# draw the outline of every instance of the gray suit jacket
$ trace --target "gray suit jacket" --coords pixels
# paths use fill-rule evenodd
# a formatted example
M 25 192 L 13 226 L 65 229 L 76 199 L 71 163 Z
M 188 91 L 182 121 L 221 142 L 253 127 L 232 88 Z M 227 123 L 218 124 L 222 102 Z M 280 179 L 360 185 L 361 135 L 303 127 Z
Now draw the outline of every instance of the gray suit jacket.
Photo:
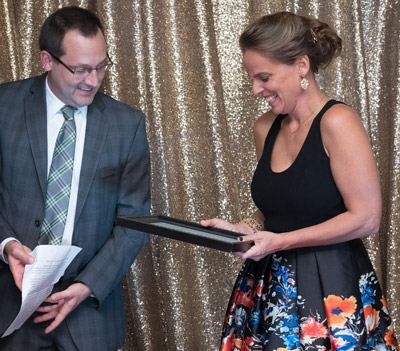
M 150 168 L 148 144 L 146 136 L 144 114 L 103 94 L 98 93 L 93 102 L 88 108 L 86 133 L 72 244 L 83 248 L 54 289 L 62 290 L 74 282 L 82 281 L 96 293 L 97 301 L 90 297 L 68 316 L 65 320 L 77 346 L 83 350 L 113 350 L 123 345 L 125 330 L 125 317 L 121 281 L 147 238 L 146 234 L 114 226 L 115 215 L 139 215 L 148 214 L 150 210 L 150 199 L 149 188 Z M 7 237 L 14 237 L 32 249 L 37 246 L 42 221 L 44 217 L 47 180 L 47 148 L 45 75 L 24 80 L 0 85 L 0 242 Z M 19 310 L 21 294 L 14 284 L 8 265 L 0 262 L 0 335 L 4 332 Z

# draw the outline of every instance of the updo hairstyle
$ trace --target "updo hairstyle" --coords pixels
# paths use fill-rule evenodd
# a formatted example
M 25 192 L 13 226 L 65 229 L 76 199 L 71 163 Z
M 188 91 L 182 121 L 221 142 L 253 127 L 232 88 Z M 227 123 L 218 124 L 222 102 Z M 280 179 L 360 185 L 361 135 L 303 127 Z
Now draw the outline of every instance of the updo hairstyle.
M 279 12 L 274 14 L 264 16 L 249 24 L 240 37 L 239 42 L 242 53 L 244 53 L 248 50 L 254 50 L 275 61 L 289 65 L 293 64 L 296 59 L 304 55 L 308 55 L 310 62 L 310 66 L 313 73 L 318 73 L 319 68 L 324 69 L 329 65 L 333 58 L 339 55 L 342 47 L 340 38 L 335 31 L 326 24 L 316 19 L 313 19 L 287 12 Z

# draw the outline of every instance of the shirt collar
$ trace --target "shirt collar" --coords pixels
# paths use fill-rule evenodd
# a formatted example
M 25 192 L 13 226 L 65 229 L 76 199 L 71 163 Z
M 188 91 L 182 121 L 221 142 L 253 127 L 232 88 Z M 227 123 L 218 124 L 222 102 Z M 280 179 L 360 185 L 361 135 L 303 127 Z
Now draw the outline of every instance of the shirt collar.
M 51 90 L 48 84 L 48 77 L 46 77 L 46 95 L 47 113 L 47 117 L 50 118 L 56 115 L 58 114 L 56 113 L 61 113 L 60 109 L 66 104 L 60 100 Z M 86 115 L 88 106 L 85 106 L 77 108 L 85 117 Z

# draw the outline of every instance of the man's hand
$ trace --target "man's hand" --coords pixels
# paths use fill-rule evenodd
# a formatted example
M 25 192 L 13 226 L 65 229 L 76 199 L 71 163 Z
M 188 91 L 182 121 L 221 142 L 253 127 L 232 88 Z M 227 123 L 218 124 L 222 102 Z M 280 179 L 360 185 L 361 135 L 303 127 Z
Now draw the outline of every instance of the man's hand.
M 15 283 L 21 292 L 22 290 L 22 281 L 25 269 L 25 265 L 34 263 L 34 258 L 29 254 L 32 250 L 17 241 L 13 240 L 7 243 L 4 248 L 4 253 L 6 254 L 10 269 L 14 278 Z
M 71 312 L 83 301 L 92 293 L 91 289 L 83 283 L 74 283 L 65 290 L 60 292 L 55 293 L 48 297 L 44 302 L 53 303 L 53 305 L 46 306 L 42 306 L 38 307 L 37 312 L 43 312 L 43 315 L 35 318 L 33 322 L 38 323 L 54 319 L 54 321 L 45 329 L 45 333 L 49 333 L 59 326 L 69 313 Z

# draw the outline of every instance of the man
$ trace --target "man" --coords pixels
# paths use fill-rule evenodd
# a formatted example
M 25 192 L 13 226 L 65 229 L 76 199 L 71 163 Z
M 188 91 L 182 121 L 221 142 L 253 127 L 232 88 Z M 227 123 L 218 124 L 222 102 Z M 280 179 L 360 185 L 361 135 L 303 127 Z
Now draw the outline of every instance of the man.
M 148 214 L 150 209 L 149 188 L 149 152 L 145 129 L 145 118 L 141 112 L 98 92 L 105 74 L 112 63 L 108 56 L 102 25 L 97 17 L 87 10 L 76 7 L 66 7 L 56 11 L 46 19 L 40 34 L 40 58 L 46 74 L 28 79 L 0 85 L 0 243 L 3 250 L 0 265 L 0 336 L 18 313 L 21 300 L 21 284 L 25 265 L 34 262 L 29 253 L 40 243 L 51 244 L 53 239 L 65 245 L 75 245 L 83 249 L 72 262 L 48 299 L 21 328 L 9 336 L 0 339 L 0 350 L 97 350 L 115 350 L 124 344 L 125 318 L 121 281 L 147 238 L 145 234 L 114 226 L 115 216 Z M 59 223 L 62 228 L 61 237 L 51 232 L 50 191 L 55 155 L 60 136 L 69 129 L 72 151 L 64 159 L 64 167 L 67 163 L 72 177 L 65 189 L 66 209 L 59 212 L 67 215 Z

